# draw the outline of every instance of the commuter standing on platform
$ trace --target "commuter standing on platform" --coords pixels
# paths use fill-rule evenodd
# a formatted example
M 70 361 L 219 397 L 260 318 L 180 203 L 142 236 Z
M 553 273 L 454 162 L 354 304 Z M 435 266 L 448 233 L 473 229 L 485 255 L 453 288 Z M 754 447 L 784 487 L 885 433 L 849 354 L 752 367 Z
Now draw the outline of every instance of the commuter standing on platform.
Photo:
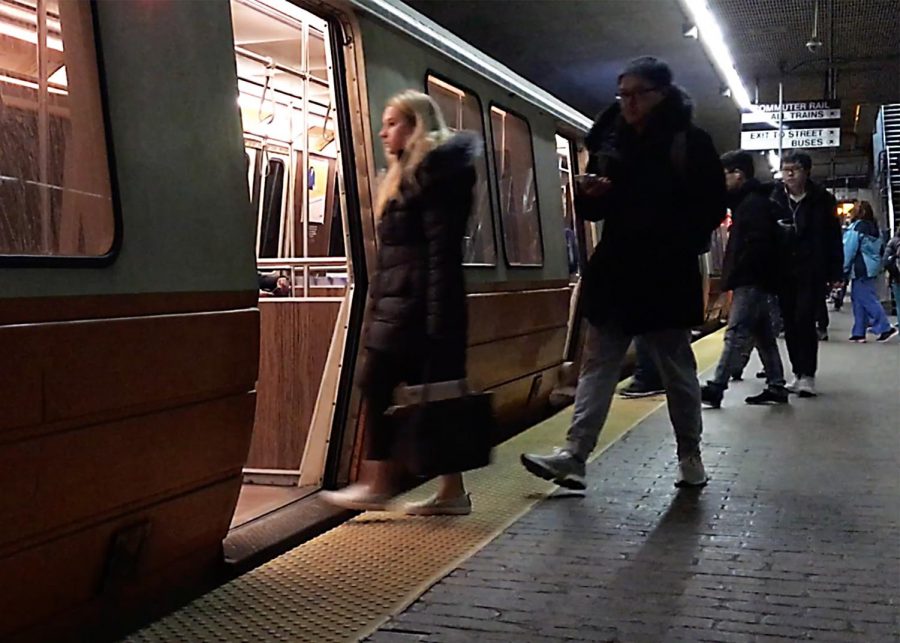
M 882 273 L 882 242 L 871 205 L 866 201 L 861 201 L 853 213 L 853 221 L 844 235 L 844 272 L 851 281 L 851 298 L 854 320 L 850 341 L 856 343 L 865 343 L 867 326 L 871 326 L 872 332 L 878 336 L 878 342 L 887 342 L 898 333 L 897 328 L 891 326 L 876 292 L 876 282 Z
M 744 150 L 726 153 L 722 158 L 733 219 L 723 264 L 723 289 L 732 291 L 733 296 L 725 338 L 725 346 L 714 376 L 702 389 L 702 402 L 714 408 L 720 407 L 731 375 L 743 366 L 743 354 L 755 344 L 765 369 L 767 387 L 759 394 L 745 399 L 747 404 L 783 404 L 788 402 L 782 364 L 770 314 L 771 294 L 776 290 L 779 274 L 777 262 L 778 242 L 775 209 L 769 198 L 771 185 L 764 185 L 755 179 L 753 157 Z
M 700 390 L 689 331 L 704 320 L 702 280 L 698 256 L 707 250 L 712 233 L 726 216 L 726 194 L 722 167 L 709 135 L 692 124 L 692 105 L 689 97 L 672 83 L 672 72 L 664 62 L 648 56 L 632 61 L 618 78 L 618 101 L 600 116 L 585 139 L 590 155 L 587 176 L 579 177 L 575 213 L 589 221 L 605 220 L 602 238 L 592 257 L 584 281 L 585 313 L 588 324 L 583 363 L 576 391 L 574 415 L 566 445 L 550 455 L 522 454 L 522 463 L 531 473 L 569 488 L 585 489 L 585 463 L 595 446 L 605 423 L 627 348 L 634 336 L 641 336 L 653 354 L 666 388 L 668 410 L 675 432 L 680 471 L 676 486 L 703 486 L 708 481 L 699 451 L 702 428 Z
M 473 202 L 473 187 L 476 180 L 475 159 L 480 152 L 480 141 L 469 132 L 451 133 L 434 101 L 422 92 L 408 91 L 391 98 L 383 114 L 381 138 L 390 159 L 390 168 L 379 190 L 375 208 L 378 218 L 377 272 L 372 279 L 371 324 L 365 337 L 366 355 L 361 384 L 366 400 L 366 461 L 360 481 L 342 490 L 322 492 L 327 502 L 353 510 L 383 510 L 398 489 L 398 472 L 393 459 L 397 435 L 384 413 L 392 403 L 394 389 L 403 382 L 409 385 L 464 379 L 466 375 L 467 313 L 463 268 L 462 243 Z M 469 514 L 472 506 L 460 473 L 441 476 L 438 493 L 428 500 L 406 507 L 406 513 L 416 515 Z
M 780 298 L 786 342 L 795 379 L 787 388 L 801 397 L 816 397 L 815 378 L 817 369 L 818 339 L 816 320 L 818 308 L 825 296 L 826 288 L 841 285 L 843 278 L 843 254 L 840 222 L 836 214 L 836 200 L 827 190 L 809 179 L 812 165 L 811 157 L 801 152 L 785 152 L 781 162 L 783 182 L 776 184 L 771 197 L 779 209 L 778 218 L 785 271 L 781 286 Z

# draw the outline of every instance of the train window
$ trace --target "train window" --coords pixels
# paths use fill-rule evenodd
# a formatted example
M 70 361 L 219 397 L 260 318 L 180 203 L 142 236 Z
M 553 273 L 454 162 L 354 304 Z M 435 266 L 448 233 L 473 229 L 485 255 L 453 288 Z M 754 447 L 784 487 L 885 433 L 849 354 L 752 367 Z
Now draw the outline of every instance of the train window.
M 282 226 L 284 222 L 281 216 L 283 205 L 283 200 L 285 173 L 285 165 L 283 160 L 275 158 L 268 161 L 264 185 L 261 219 L 259 231 L 258 257 L 263 258 L 273 258 L 279 256 L 280 242 L 283 236 Z
M 0 0 L 0 193 L 0 254 L 6 259 L 24 258 L 29 261 L 68 257 L 109 257 L 113 249 L 117 227 L 114 213 L 95 40 L 93 31 L 91 3 L 68 0 L 41 2 L 34 0 Z
M 464 242 L 464 262 L 468 265 L 496 265 L 494 225 L 488 183 L 487 159 L 482 155 L 476 162 L 477 179 L 475 189 L 473 210 Z M 455 131 L 468 130 L 480 135 L 484 143 L 484 125 L 481 104 L 477 95 L 457 87 L 430 74 L 426 82 L 427 92 L 439 106 L 446 120 L 448 127 Z
M 511 266 L 539 266 L 543 264 L 543 251 L 531 131 L 528 123 L 524 118 L 495 105 L 491 105 L 491 129 L 497 176 L 504 244 L 507 261 Z
M 576 276 L 579 271 L 579 264 L 580 246 L 583 241 L 583 235 L 579 235 L 578 227 L 574 207 L 574 184 L 573 143 L 567 138 L 558 134 L 555 138 L 560 179 L 560 189 L 566 246 L 566 251 L 570 277 Z

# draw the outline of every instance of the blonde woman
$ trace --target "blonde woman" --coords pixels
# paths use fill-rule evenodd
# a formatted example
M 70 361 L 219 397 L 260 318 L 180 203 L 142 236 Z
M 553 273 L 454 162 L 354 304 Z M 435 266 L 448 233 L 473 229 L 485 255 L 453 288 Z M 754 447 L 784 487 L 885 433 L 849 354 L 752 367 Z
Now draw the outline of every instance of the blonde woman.
M 467 322 L 462 251 L 462 241 L 471 211 L 476 173 L 474 159 L 480 151 L 478 138 L 468 132 L 451 133 L 433 99 L 421 92 L 407 91 L 392 97 L 383 113 L 380 136 L 390 163 L 375 203 L 378 234 L 377 271 L 371 281 L 371 324 L 365 339 L 366 353 L 361 384 L 366 400 L 366 460 L 360 481 L 338 492 L 324 492 L 326 500 L 341 507 L 358 510 L 383 510 L 397 490 L 397 470 L 392 458 L 395 436 L 384 416 L 397 385 L 461 379 L 465 377 Z M 469 514 L 472 504 L 463 484 L 462 473 L 441 476 L 438 493 L 426 501 L 405 507 L 407 513 L 416 515 Z

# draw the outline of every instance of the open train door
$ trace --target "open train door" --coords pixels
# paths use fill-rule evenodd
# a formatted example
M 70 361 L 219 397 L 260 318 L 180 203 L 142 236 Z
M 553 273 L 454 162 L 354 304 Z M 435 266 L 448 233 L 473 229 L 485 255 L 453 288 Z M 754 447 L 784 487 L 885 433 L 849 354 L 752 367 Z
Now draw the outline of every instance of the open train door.
M 335 413 L 347 405 L 338 401 L 342 386 L 349 389 L 352 376 L 342 375 L 351 315 L 356 301 L 354 267 L 364 276 L 364 260 L 352 248 L 363 248 L 352 228 L 356 217 L 349 217 L 344 179 L 353 181 L 350 162 L 342 152 L 342 121 L 346 118 L 343 97 L 340 26 L 283 0 L 232 0 L 231 5 L 240 110 L 242 118 L 249 192 L 256 216 L 256 247 L 260 294 L 260 356 L 255 423 L 240 497 L 231 528 L 243 526 L 311 494 L 324 484 L 334 426 L 345 424 Z

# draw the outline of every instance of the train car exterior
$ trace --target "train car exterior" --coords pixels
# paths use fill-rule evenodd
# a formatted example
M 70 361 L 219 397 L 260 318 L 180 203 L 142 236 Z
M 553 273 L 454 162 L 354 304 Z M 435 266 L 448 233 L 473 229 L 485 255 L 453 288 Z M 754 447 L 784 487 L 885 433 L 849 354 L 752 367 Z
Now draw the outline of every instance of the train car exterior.
M 237 520 L 238 497 L 271 486 L 290 499 L 352 478 L 359 402 L 353 390 L 353 367 L 364 325 L 365 283 L 376 243 L 370 205 L 384 157 L 374 134 L 387 96 L 408 86 L 431 92 L 446 108 L 461 103 L 452 126 L 481 128 L 485 144 L 481 206 L 470 249 L 471 373 L 475 386 L 496 390 L 499 414 L 511 420 L 546 399 L 565 355 L 571 293 L 556 135 L 579 136 L 577 115 L 567 122 L 533 97 L 548 99 L 557 112 L 574 113 L 518 78 L 531 97 L 518 96 L 465 61 L 459 41 L 451 54 L 374 4 L 243 2 L 87 2 L 36 0 L 0 5 L 6 28 L 1 46 L 4 147 L 0 296 L 0 340 L 5 358 L 0 445 L 5 496 L 0 513 L 0 578 L 4 579 L 0 639 L 62 638 L 128 611 L 167 588 L 198 583 L 221 565 L 222 539 Z M 297 59 L 281 64 L 267 32 L 299 33 Z M 288 292 L 260 298 L 261 273 L 288 277 Z M 287 109 L 289 127 L 303 125 L 286 137 L 274 130 Z
M 511 428 L 541 413 L 579 355 L 578 273 L 600 229 L 576 225 L 571 197 L 581 137 L 591 121 L 395 0 L 140 0 L 0 0 L 0 124 L 5 138 L 0 159 L 0 347 L 5 358 L 0 393 L 0 478 L 7 491 L 0 505 L 0 640 L 62 639 L 128 620 L 148 601 L 175 587 L 194 587 L 215 580 L 222 567 L 224 538 L 251 532 L 285 507 L 314 500 L 317 489 L 344 485 L 357 474 L 362 406 L 353 379 L 366 323 L 366 289 L 377 242 L 371 204 L 386 160 L 377 136 L 382 108 L 392 94 L 410 87 L 428 92 L 441 106 L 451 127 L 480 133 L 484 146 L 475 209 L 465 247 L 470 327 L 467 369 L 473 387 L 494 392 L 497 414 Z
M 228 11 L 221 3 L 125 2 L 39 2 L 0 2 L 0 88 L 3 137 L 0 254 L 0 352 L 3 362 L 0 391 L 0 586 L 0 638 L 53 640 L 92 619 L 113 619 L 119 609 L 179 582 L 194 582 L 219 563 L 222 540 L 239 492 L 253 418 L 258 349 L 258 319 L 251 218 L 245 193 Z

